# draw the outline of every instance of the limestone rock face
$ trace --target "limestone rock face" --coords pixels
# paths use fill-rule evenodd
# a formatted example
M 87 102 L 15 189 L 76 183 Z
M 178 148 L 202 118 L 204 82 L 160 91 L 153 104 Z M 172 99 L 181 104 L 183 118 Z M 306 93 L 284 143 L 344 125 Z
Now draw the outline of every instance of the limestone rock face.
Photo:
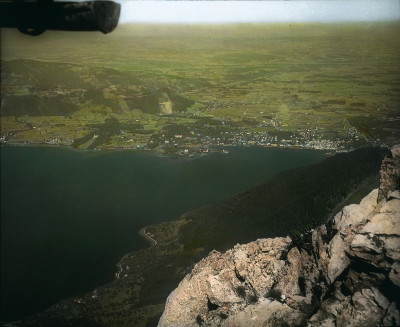
M 379 191 L 378 202 L 382 201 L 388 197 L 392 191 L 399 189 L 400 183 L 400 144 L 391 149 L 391 158 L 386 158 L 383 160 L 380 172 L 380 186 Z
M 195 266 L 168 298 L 164 312 L 159 322 L 158 327 L 219 326 L 223 327 L 244 326 L 248 327 L 267 326 L 400 326 L 400 221 L 399 166 L 400 148 L 395 148 L 390 159 L 383 162 L 380 189 L 374 190 L 358 204 L 346 207 L 329 222 L 296 238 L 261 239 L 244 245 L 238 245 L 224 253 L 214 251 Z

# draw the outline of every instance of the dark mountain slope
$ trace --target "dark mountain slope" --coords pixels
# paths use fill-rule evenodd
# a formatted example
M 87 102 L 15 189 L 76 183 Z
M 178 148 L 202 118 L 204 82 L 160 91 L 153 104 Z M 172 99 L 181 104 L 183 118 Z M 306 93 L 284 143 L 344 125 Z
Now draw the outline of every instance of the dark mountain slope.
M 203 247 L 220 250 L 232 247 L 236 243 L 248 242 L 259 237 L 285 236 L 290 231 L 295 231 L 326 220 L 334 208 L 359 187 L 369 176 L 377 176 L 382 159 L 389 151 L 381 148 L 362 148 L 352 152 L 339 154 L 315 164 L 283 173 L 224 202 L 192 211 L 184 217 L 189 221 L 181 230 L 181 234 L 186 250 L 191 250 L 198 247 Z

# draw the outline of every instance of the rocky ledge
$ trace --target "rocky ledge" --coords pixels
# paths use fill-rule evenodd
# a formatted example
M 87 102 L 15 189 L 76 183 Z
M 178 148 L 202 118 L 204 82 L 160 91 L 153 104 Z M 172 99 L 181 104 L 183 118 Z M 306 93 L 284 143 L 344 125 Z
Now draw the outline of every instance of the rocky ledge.
M 373 191 L 357 205 L 347 206 L 326 224 L 300 235 L 284 238 L 262 239 L 243 245 L 238 245 L 224 253 L 212 252 L 195 266 L 168 298 L 164 312 L 159 322 L 158 327 L 221 326 L 274 326 L 400 326 L 400 167 L 400 145 L 391 150 L 392 158 L 386 158 L 382 163 L 380 188 Z

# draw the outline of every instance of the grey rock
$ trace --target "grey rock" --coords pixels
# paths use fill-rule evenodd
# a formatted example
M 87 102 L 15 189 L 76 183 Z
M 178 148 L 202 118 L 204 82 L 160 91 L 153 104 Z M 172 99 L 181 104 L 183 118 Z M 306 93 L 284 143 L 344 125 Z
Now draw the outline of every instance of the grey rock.
M 393 191 L 398 190 L 400 185 L 400 145 L 395 145 L 391 150 L 391 158 L 385 158 L 382 163 L 380 173 L 380 185 L 379 189 L 378 202 L 380 202 L 388 198 L 389 194 Z
M 334 217 L 332 224 L 320 226 L 309 232 L 309 245 L 300 247 L 289 238 L 260 239 L 254 242 L 236 246 L 224 253 L 214 251 L 195 266 L 168 298 L 164 312 L 159 322 L 158 327 L 215 326 L 227 327 L 240 326 L 327 326 L 400 326 L 400 316 L 394 294 L 400 294 L 400 202 L 397 184 L 393 182 L 399 168 L 400 151 L 400 147 L 393 149 L 391 158 L 382 164 L 381 187 L 373 191 L 358 204 L 346 207 Z M 377 198 L 383 194 L 383 198 L 378 203 Z

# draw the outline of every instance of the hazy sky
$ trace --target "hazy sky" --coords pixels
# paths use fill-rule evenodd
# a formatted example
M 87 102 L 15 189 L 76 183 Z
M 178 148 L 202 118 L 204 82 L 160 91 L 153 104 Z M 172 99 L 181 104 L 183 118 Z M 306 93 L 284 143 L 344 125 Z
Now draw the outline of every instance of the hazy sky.
M 347 0 L 343 1 L 327 0 L 317 1 L 313 0 L 303 1 L 146 1 L 116 0 L 122 4 L 120 23 L 133 22 L 168 23 L 219 23 L 242 22 L 330 22 L 355 21 L 400 20 L 400 0 Z

